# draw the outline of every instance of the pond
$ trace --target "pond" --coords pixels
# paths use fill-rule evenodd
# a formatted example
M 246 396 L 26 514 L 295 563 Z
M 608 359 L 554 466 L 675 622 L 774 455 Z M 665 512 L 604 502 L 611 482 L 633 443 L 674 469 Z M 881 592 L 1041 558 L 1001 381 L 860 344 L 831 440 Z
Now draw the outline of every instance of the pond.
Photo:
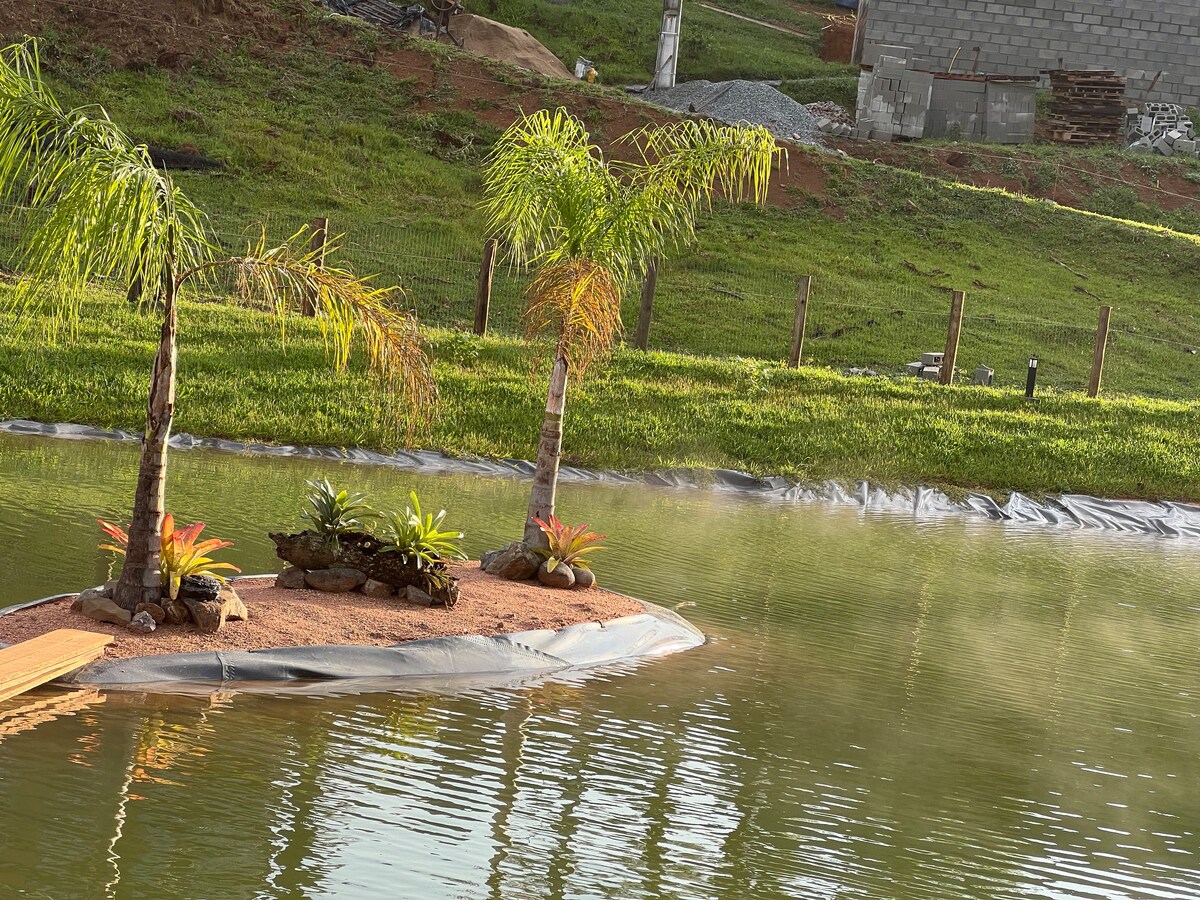
M 689 490 L 567 485 L 560 512 L 610 535 L 611 548 L 596 565 L 604 584 L 679 609 L 713 638 L 706 647 L 641 665 L 453 694 L 386 691 L 306 695 L 222 691 L 200 696 L 110 692 L 91 699 L 48 687 L 0 705 L 0 896 L 67 897 L 761 898 L 1200 897 L 1200 678 L 1200 556 L 1198 542 L 913 516 Z M 391 469 L 191 451 L 174 453 L 168 497 L 175 515 L 237 542 L 231 558 L 249 573 L 277 569 L 265 531 L 294 524 L 304 479 L 322 475 L 399 503 L 414 486 L 426 504 L 446 506 L 473 556 L 513 536 L 523 515 L 527 483 L 495 479 L 417 475 Z M 108 575 L 95 518 L 124 519 L 134 480 L 135 447 L 128 445 L 0 436 L 0 606 L 98 582 Z

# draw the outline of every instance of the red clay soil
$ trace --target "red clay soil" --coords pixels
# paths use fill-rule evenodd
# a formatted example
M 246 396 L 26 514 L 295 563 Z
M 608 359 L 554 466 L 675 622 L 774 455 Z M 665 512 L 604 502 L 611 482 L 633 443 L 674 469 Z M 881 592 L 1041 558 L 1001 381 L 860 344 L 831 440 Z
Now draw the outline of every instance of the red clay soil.
M 107 658 L 127 658 L 159 654 L 333 644 L 387 646 L 409 640 L 439 636 L 477 634 L 490 635 L 608 620 L 646 611 L 634 600 L 597 588 L 566 590 L 546 588 L 535 582 L 509 582 L 481 572 L 475 562 L 453 567 L 460 580 L 461 598 L 451 610 L 410 604 L 401 599 L 378 599 L 355 593 L 338 594 L 276 588 L 272 579 L 240 579 L 234 586 L 250 611 L 248 622 L 228 622 L 217 634 L 200 634 L 191 626 L 163 626 L 149 635 L 135 635 L 121 626 L 96 622 L 70 610 L 70 598 L 0 617 L 0 643 L 15 643 L 62 627 L 113 635 L 116 642 L 108 648 Z

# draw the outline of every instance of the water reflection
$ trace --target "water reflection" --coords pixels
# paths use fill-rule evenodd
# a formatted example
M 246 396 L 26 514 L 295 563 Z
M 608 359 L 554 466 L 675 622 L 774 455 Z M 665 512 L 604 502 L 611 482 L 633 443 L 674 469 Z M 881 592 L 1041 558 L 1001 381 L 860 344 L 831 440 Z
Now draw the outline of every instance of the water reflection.
M 637 668 L 544 680 L 526 687 L 411 693 L 171 696 L 111 692 L 29 729 L 5 735 L 6 712 L 63 696 L 48 690 L 0 704 L 0 887 L 37 896 L 412 897 L 1198 897 L 1200 708 L 1194 657 L 1199 616 L 1192 593 L 1200 569 L 1195 542 L 1012 528 L 689 493 L 570 486 L 564 512 L 616 537 L 601 574 L 608 584 L 668 604 L 693 603 L 686 613 L 715 637 L 708 647 Z M 94 516 L 119 516 L 133 482 L 129 449 L 13 438 L 0 442 L 0 552 L 13 602 L 97 579 Z M 477 551 L 512 533 L 524 501 L 523 484 L 200 454 L 175 454 L 172 506 L 238 542 L 238 564 L 250 571 L 273 566 L 263 530 L 290 522 L 303 478 L 324 473 L 400 500 L 411 484 L 453 511 Z

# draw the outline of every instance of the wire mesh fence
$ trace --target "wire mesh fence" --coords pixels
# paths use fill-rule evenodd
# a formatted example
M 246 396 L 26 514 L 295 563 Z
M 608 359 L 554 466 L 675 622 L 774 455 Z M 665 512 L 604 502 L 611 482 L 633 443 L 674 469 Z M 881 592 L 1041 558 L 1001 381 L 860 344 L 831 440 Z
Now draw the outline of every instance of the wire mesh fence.
M 648 349 L 717 356 L 737 356 L 782 363 L 791 354 L 800 277 L 785 258 L 757 257 L 741 248 L 708 244 L 658 266 Z M 900 375 L 924 353 L 941 351 L 946 346 L 952 291 L 942 286 L 914 287 L 879 278 L 871 283 L 813 272 L 803 332 L 803 364 L 874 371 L 881 375 Z M 337 242 L 327 262 L 405 289 L 400 302 L 426 325 L 470 331 L 475 323 L 483 241 L 468 233 L 449 232 L 440 222 L 417 225 L 381 221 L 342 230 L 335 219 L 329 229 Z M 1069 391 L 1086 391 L 1091 374 L 1097 327 L 1094 320 L 1068 323 L 972 312 L 963 317 L 955 370 L 968 382 L 977 367 L 992 369 L 998 386 L 1023 386 L 1030 357 L 1038 356 L 1038 384 Z M 1120 324 L 1119 312 L 1107 342 L 1104 388 L 1109 391 L 1190 400 L 1200 397 L 1200 334 L 1192 335 L 1188 326 L 1166 327 L 1154 336 Z M 222 248 L 234 254 L 257 242 L 264 232 L 273 240 L 311 228 L 312 221 L 292 212 L 227 210 L 213 219 L 213 234 Z M 503 334 L 518 334 L 528 275 L 497 262 L 491 283 L 487 330 Z M 23 211 L 0 215 L 0 265 L 11 270 L 19 265 Z M 628 342 L 632 342 L 642 299 L 632 290 L 622 306 Z

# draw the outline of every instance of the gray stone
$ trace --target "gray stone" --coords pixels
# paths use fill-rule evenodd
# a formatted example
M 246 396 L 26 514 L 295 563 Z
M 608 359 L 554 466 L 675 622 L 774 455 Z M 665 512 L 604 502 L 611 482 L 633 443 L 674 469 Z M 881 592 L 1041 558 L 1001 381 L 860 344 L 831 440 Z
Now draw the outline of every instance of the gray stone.
M 506 546 L 492 556 L 484 571 L 501 578 L 517 581 L 533 578 L 543 559 L 523 541 L 517 541 Z
M 163 624 L 166 619 L 166 613 L 163 607 L 157 604 L 140 603 L 134 608 L 134 618 L 136 619 L 138 615 L 144 612 L 148 614 L 153 620 L 156 626 Z
M 405 597 L 408 602 L 428 606 L 434 605 L 434 598 L 427 592 L 414 585 L 408 585 L 405 590 Z
M 305 574 L 305 583 L 311 588 L 322 591 L 336 593 L 353 591 L 364 584 L 368 577 L 358 569 L 338 568 L 312 570 Z
M 548 560 L 540 565 L 537 571 L 537 578 L 540 583 L 546 586 L 556 588 L 572 588 L 575 583 L 575 576 L 570 566 L 564 563 L 558 562 L 553 572 L 547 569 Z
M 300 589 L 305 587 L 305 570 L 294 566 L 286 566 L 278 575 L 275 582 L 276 587 L 288 589 Z
M 177 598 L 186 602 L 191 601 L 204 602 L 215 601 L 220 593 L 223 584 L 217 577 L 202 575 L 191 575 L 182 578 L 178 592 Z
M 223 606 L 224 621 L 246 621 L 248 617 L 248 611 L 243 601 L 231 585 L 227 584 L 222 587 L 217 601 Z
M 87 589 L 79 594 L 72 603 L 71 609 L 76 612 L 80 611 L 83 601 L 90 598 L 113 599 L 117 581 L 109 581 L 103 585 Z
M 144 610 L 135 614 L 128 625 L 126 626 L 128 630 L 136 634 L 149 634 L 156 630 L 157 625 L 150 612 Z
M 164 599 L 161 604 L 165 614 L 165 623 L 172 625 L 181 625 L 191 621 L 191 616 L 187 606 L 183 601 L 178 600 Z
M 575 588 L 588 588 L 594 586 L 596 582 L 595 574 L 588 569 L 578 566 L 570 566 L 571 570 L 574 576 Z
M 191 619 L 200 633 L 210 634 L 218 632 L 225 622 L 224 607 L 221 603 L 215 600 L 209 601 L 184 600 Z
M 383 582 L 368 578 L 362 587 L 362 593 L 368 596 L 383 599 L 389 598 L 393 596 L 393 588 L 389 585 Z
M 98 596 L 83 598 L 78 611 L 87 617 L 96 621 L 120 625 L 128 625 L 132 618 L 132 613 L 116 604 L 113 600 Z
M 493 561 L 500 555 L 501 551 L 499 550 L 492 550 L 483 553 L 480 558 L 480 568 L 486 572 Z

